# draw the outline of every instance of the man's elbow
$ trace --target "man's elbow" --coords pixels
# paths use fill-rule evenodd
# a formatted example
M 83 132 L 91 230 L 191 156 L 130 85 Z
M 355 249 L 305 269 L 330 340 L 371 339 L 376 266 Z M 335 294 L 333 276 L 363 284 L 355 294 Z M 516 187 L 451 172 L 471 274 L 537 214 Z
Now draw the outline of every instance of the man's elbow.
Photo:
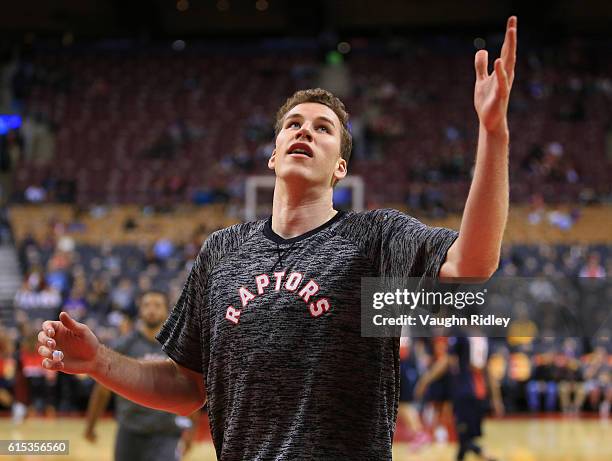
M 198 403 L 200 402 L 188 403 L 190 404 L 183 405 L 172 410 L 172 413 L 176 414 L 180 416 L 187 417 L 191 416 L 192 414 L 202 408 L 205 402 Z
M 458 277 L 462 278 L 466 278 L 475 279 L 475 281 L 484 282 L 490 279 L 496 271 L 498 267 L 498 259 L 492 261 L 474 262 L 467 264 L 463 267 L 459 269 L 459 273 Z
M 459 245 L 459 238 L 450 248 L 447 253 L 446 258 L 439 272 L 439 278 L 443 279 L 463 279 L 465 283 L 474 282 L 485 282 L 491 278 L 498 268 L 501 253 L 500 248 L 494 249 L 478 249 L 473 246 L 466 249 L 464 245 Z
M 469 259 L 458 261 L 451 270 L 446 271 L 445 278 L 454 278 L 463 279 L 475 282 L 485 282 L 490 279 L 497 270 L 500 261 L 497 259 L 479 260 L 469 260 Z

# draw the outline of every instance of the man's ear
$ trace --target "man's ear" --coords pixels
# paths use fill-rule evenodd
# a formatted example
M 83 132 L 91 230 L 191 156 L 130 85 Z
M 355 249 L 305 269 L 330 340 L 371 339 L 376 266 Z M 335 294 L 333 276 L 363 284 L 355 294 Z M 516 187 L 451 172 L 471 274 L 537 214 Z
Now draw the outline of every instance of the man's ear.
M 274 170 L 275 168 L 275 163 L 276 149 L 274 149 L 268 162 L 268 167 L 270 170 Z
M 347 163 L 345 159 L 344 158 L 340 158 L 337 163 L 334 173 L 335 182 L 337 182 L 346 177 L 348 171 L 347 170 Z

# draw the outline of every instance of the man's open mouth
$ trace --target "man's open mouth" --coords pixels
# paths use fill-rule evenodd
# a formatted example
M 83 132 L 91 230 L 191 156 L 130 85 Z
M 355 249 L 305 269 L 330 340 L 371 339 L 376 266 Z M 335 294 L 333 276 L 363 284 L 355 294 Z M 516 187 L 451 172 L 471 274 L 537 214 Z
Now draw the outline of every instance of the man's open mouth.
M 313 155 L 312 151 L 309 146 L 306 145 L 301 143 L 299 143 L 291 146 L 288 152 L 288 154 L 293 155 L 303 155 L 307 156 L 311 158 L 313 157 Z

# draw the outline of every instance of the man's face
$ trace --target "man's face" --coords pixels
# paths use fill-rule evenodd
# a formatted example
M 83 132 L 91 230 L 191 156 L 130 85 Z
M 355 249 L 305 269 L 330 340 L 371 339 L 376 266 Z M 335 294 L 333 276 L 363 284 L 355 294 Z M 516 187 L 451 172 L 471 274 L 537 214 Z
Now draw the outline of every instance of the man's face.
M 168 308 L 165 297 L 158 293 L 148 293 L 143 296 L 139 308 L 139 316 L 148 328 L 153 329 L 160 327 L 163 323 L 168 315 Z
M 291 181 L 305 182 L 310 184 L 330 186 L 337 181 L 345 177 L 347 172 L 346 161 L 340 157 L 341 133 L 341 123 L 333 110 L 323 104 L 315 103 L 302 103 L 292 108 L 284 117 L 281 130 L 276 139 L 275 149 L 268 163 L 268 167 L 275 171 L 277 177 Z

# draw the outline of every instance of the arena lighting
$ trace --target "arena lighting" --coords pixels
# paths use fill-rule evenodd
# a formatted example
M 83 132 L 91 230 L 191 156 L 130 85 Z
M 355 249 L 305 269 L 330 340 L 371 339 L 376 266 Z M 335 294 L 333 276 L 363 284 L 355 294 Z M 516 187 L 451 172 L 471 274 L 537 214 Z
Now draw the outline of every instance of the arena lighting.
M 269 8 L 269 4 L 267 0 L 257 0 L 255 4 L 255 8 L 259 11 L 261 12 L 265 11 Z
M 11 130 L 17 129 L 21 126 L 22 120 L 19 115 L 7 114 L 0 114 L 0 135 L 4 135 Z
M 343 42 L 345 41 L 341 42 L 337 45 L 337 49 L 340 53 L 344 54 L 348 54 L 351 50 L 351 45 L 347 42 Z
M 182 40 L 175 40 L 172 44 L 172 49 L 175 51 L 182 51 L 184 50 L 186 46 L 186 42 Z
M 178 0 L 176 4 L 176 7 L 179 12 L 183 12 L 187 10 L 188 10 L 190 5 L 188 0 Z

